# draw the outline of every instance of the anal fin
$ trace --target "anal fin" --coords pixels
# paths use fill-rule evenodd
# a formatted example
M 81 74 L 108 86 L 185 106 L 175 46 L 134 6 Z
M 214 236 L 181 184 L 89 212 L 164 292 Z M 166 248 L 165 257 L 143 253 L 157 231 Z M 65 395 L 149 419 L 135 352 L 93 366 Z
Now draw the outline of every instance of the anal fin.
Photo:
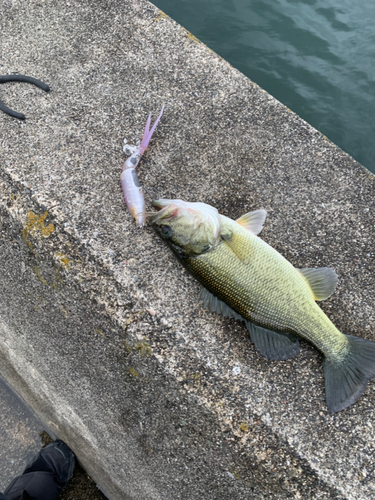
M 250 337 L 258 352 L 267 359 L 275 360 L 279 360 L 279 361 L 288 359 L 299 353 L 300 345 L 297 337 L 290 333 L 279 332 L 271 330 L 255 325 L 249 321 L 245 320 Z

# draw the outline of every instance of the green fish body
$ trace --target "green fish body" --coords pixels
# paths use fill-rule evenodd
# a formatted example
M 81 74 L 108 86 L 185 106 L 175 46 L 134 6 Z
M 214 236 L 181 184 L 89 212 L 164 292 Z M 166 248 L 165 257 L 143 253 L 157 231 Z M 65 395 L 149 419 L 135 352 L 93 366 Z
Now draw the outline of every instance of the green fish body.
M 204 305 L 211 310 L 236 319 L 244 320 L 257 350 L 267 358 L 282 360 L 292 357 L 299 352 L 298 336 L 310 342 L 323 354 L 327 405 L 329 410 L 335 412 L 347 407 L 354 403 L 364 391 L 369 379 L 375 377 L 375 342 L 342 334 L 333 324 L 315 302 L 329 297 L 334 291 L 337 281 L 337 274 L 331 268 L 309 269 L 297 269 L 280 254 L 257 236 L 265 219 L 266 212 L 261 210 L 247 214 L 236 221 L 219 214 L 216 209 L 202 203 L 189 203 L 178 200 L 158 200 L 152 204 L 161 210 L 150 220 L 161 237 L 167 241 L 184 266 L 194 275 L 203 286 L 201 297 Z

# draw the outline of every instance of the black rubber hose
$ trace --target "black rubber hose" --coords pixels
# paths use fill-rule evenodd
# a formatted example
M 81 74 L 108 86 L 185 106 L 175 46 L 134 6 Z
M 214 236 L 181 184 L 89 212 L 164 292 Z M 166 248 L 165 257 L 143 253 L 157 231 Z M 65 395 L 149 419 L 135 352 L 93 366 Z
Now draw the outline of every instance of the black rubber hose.
M 25 120 L 25 115 L 12 110 L 6 106 L 5 105 L 1 100 L 0 103 L 0 110 L 9 115 L 16 118 L 23 120 Z
M 48 85 L 41 81 L 32 77 L 27 76 L 23 75 L 13 74 L 15 75 L 6 75 L 0 76 L 0 83 L 4 83 L 13 81 L 22 82 L 27 82 L 33 84 L 46 91 L 50 91 L 50 87 Z
M 50 87 L 48 85 L 41 81 L 32 77 L 27 76 L 23 75 L 13 74 L 15 75 L 6 75 L 0 76 L 0 83 L 13 82 L 27 82 L 33 84 L 47 92 L 50 91 Z M 23 120 L 25 119 L 25 115 L 12 110 L 6 106 L 1 100 L 0 102 L 0 110 L 9 115 L 16 118 Z

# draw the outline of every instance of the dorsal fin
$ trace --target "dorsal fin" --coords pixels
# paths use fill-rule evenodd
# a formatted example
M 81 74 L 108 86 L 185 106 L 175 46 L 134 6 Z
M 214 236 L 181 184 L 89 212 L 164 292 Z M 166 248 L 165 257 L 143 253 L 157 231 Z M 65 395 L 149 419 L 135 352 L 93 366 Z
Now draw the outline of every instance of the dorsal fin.
M 253 234 L 258 235 L 261 231 L 267 215 L 267 213 L 264 209 L 260 209 L 255 211 L 244 214 L 243 216 L 236 220 L 236 222 Z
M 324 300 L 331 296 L 335 289 L 337 284 L 338 278 L 336 272 L 331 268 L 306 268 L 302 269 L 297 269 L 302 275 L 305 279 L 309 285 L 312 291 L 315 300 Z

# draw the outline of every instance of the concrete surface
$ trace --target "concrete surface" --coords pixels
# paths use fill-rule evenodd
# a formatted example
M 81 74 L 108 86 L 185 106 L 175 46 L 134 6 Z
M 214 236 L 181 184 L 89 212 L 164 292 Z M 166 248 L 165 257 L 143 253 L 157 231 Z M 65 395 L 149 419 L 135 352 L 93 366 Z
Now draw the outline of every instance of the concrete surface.
M 24 123 L 0 114 L 0 284 L 0 372 L 37 412 L 42 421 L 72 448 L 88 472 L 111 499 L 272 499 L 299 498 L 374 499 L 374 419 L 375 385 L 372 381 L 358 404 L 333 416 L 325 407 L 321 356 L 305 343 L 299 356 L 285 362 L 268 362 L 255 352 L 242 325 L 205 312 L 197 300 L 199 288 L 150 228 L 136 228 L 124 205 L 119 183 L 123 138 L 133 144 L 140 139 L 149 109 L 155 115 L 165 101 L 166 111 L 138 172 L 140 180 L 152 196 L 208 202 L 233 219 L 247 211 L 263 207 L 269 212 L 262 237 L 298 267 L 333 266 L 340 277 L 337 292 L 321 306 L 342 332 L 375 340 L 374 289 L 374 176 L 149 3 L 142 1 L 48 1 L 4 0 L 0 6 L 1 46 L 0 74 L 17 72 L 40 78 L 52 87 L 49 94 L 24 83 L 0 85 L 1 99 L 10 107 L 27 115 Z

